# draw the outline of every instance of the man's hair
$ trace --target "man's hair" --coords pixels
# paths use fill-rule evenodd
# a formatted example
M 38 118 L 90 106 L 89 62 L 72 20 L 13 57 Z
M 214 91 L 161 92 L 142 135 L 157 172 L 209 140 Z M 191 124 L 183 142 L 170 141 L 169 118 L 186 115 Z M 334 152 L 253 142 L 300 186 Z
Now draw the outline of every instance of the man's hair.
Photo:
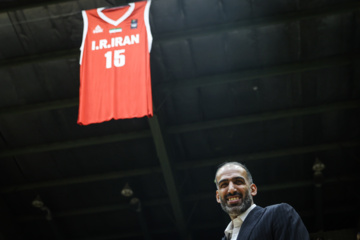
M 254 183 L 253 182 L 253 179 L 251 174 L 247 167 L 245 165 L 238 162 L 225 162 L 221 164 L 217 167 L 217 168 L 215 176 L 215 183 L 218 189 L 219 186 L 218 185 L 217 179 L 216 179 L 218 171 L 223 167 L 227 165 L 237 165 L 241 167 L 246 171 L 247 175 L 247 179 L 250 184 Z

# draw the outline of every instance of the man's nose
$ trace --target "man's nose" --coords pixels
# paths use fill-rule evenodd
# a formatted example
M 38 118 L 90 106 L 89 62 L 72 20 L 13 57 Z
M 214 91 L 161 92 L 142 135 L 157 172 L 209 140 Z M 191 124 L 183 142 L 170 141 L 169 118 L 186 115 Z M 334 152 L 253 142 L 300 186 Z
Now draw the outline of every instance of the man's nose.
M 233 193 L 237 192 L 237 190 L 232 182 L 229 183 L 229 188 L 228 189 L 229 193 L 233 194 Z

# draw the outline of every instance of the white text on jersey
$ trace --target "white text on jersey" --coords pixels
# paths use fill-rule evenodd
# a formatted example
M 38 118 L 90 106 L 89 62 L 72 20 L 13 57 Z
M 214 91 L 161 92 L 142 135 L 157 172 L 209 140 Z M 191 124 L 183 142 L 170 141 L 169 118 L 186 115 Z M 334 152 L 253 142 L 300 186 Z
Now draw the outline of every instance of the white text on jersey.
M 108 39 L 100 39 L 97 45 L 97 41 L 92 41 L 92 45 L 91 50 L 96 50 L 107 49 L 115 47 L 128 45 L 139 44 L 140 40 L 139 34 L 135 34 L 137 35 L 129 35 L 131 36 L 126 35 L 125 37 L 115 37 L 110 39 L 110 42 L 108 42 Z

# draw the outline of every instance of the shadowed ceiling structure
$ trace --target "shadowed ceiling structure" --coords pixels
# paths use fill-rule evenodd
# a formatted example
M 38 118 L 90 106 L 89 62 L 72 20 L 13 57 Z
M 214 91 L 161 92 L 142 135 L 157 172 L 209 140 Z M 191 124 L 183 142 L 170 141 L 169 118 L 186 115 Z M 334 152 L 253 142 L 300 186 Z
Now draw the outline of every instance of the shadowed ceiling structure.
M 85 126 L 77 125 L 79 94 L 79 60 L 83 26 L 81 10 L 122 5 L 130 2 L 105 0 L 49 1 L 1 0 L 0 8 L 0 240 L 58 239 L 63 240 L 220 239 L 229 219 L 215 200 L 214 176 L 218 165 L 226 161 L 240 161 L 249 168 L 258 187 L 258 194 L 254 199 L 256 204 L 262 206 L 284 202 L 293 206 L 301 216 L 313 239 L 351 240 L 360 230 L 360 175 L 360 111 L 360 2 L 347 0 L 242 0 L 152 0 L 150 11 L 150 25 L 154 39 L 151 54 L 151 68 L 154 117 L 116 120 Z M 131 196 L 121 193 L 125 186 L 129 186 L 128 192 Z

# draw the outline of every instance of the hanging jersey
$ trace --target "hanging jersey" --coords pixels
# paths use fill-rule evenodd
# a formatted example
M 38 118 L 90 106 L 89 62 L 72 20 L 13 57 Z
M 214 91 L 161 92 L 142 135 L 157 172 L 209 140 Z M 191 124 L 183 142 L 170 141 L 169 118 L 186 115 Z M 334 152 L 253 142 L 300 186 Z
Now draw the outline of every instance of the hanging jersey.
M 153 116 L 150 67 L 150 53 L 152 42 L 152 37 L 149 22 L 149 11 L 151 0 L 133 3 L 129 3 L 127 6 L 107 9 L 103 8 L 82 11 L 84 26 L 83 37 L 81 46 L 80 67 L 80 83 L 78 124 L 84 125 L 116 119 L 134 118 L 147 116 L 149 117 Z

